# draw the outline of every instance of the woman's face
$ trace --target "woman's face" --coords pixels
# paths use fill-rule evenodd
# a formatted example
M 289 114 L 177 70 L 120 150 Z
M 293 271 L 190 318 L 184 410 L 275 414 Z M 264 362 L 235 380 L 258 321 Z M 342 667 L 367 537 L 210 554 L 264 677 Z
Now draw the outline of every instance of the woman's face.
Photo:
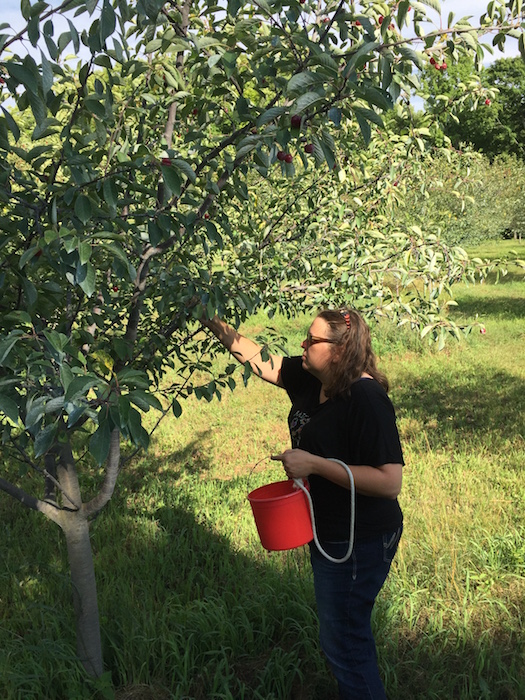
M 335 348 L 337 347 L 334 343 L 326 342 L 315 342 L 321 339 L 331 340 L 331 333 L 329 325 L 324 319 L 317 317 L 310 326 L 309 335 L 313 339 L 310 343 L 307 338 L 301 344 L 303 351 L 302 360 L 303 368 L 318 378 L 322 381 L 328 377 L 329 369 L 334 357 Z

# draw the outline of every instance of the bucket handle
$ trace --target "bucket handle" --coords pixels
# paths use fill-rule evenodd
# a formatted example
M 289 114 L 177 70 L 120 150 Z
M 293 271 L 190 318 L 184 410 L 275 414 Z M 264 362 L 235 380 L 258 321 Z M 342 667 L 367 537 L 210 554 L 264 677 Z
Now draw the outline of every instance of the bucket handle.
M 327 458 L 337 463 L 343 467 L 348 474 L 350 483 L 350 522 L 349 543 L 347 552 L 343 558 L 334 558 L 325 551 L 318 540 L 312 499 L 310 494 L 304 485 L 302 479 L 293 479 L 296 486 L 303 491 L 308 501 L 310 511 L 314 541 L 321 554 L 328 560 L 334 563 L 344 563 L 349 559 L 353 551 L 354 543 L 355 519 L 355 487 L 353 474 L 347 464 L 340 460 L 335 458 Z

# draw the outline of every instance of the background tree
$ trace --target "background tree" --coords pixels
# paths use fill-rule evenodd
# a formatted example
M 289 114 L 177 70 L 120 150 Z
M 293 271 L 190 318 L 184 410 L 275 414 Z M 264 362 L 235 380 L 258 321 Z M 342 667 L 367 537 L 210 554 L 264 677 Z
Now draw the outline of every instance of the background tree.
M 217 313 L 238 322 L 259 307 L 293 313 L 294 305 L 349 301 L 414 324 L 443 338 L 445 323 L 440 317 L 440 289 L 463 273 L 468 262 L 416 228 L 401 227 L 387 212 L 414 152 L 425 150 L 426 131 L 415 129 L 390 144 L 380 116 L 418 83 L 412 69 L 434 55 L 454 58 L 478 47 L 479 33 L 516 31 L 517 11 L 512 1 L 494 23 L 476 29 L 462 22 L 425 36 L 423 52 L 418 50 L 426 8 L 440 9 L 436 0 L 416 4 L 372 2 L 361 10 L 343 3 L 229 1 L 225 8 L 187 0 L 181 5 L 155 0 L 66 0 L 57 8 L 24 0 L 20 7 L 27 26 L 17 35 L 3 24 L 0 39 L 1 77 L 0 160 L 0 404 L 4 461 L 0 489 L 60 525 L 67 543 L 75 603 L 79 657 L 90 675 L 99 676 L 103 669 L 95 581 L 89 538 L 89 522 L 111 498 L 120 469 L 133 449 L 148 447 L 149 436 L 142 424 L 142 413 L 152 409 L 181 413 L 181 400 L 191 392 L 210 399 L 232 383 L 230 368 L 204 386 L 194 386 L 193 375 L 204 363 L 210 342 L 196 323 L 203 313 Z M 262 198 L 266 209 L 258 226 L 253 226 L 254 193 Z M 56 16 L 65 15 L 68 29 L 55 35 Z M 164 371 L 176 367 L 173 385 L 163 384 Z M 76 65 L 63 59 L 71 48 L 79 58 Z M 83 475 L 92 477 L 82 489 Z
M 439 70 L 439 64 L 427 66 L 424 71 L 423 80 L 427 90 L 425 106 L 439 117 L 442 130 L 455 148 L 461 148 L 468 144 L 492 159 L 501 154 L 513 155 L 523 160 L 525 153 L 524 141 L 525 109 L 525 62 L 519 57 L 498 59 L 477 75 L 474 70 L 474 59 L 465 55 L 456 65 L 448 67 L 446 71 Z M 450 106 L 452 110 L 443 110 L 444 105 Z

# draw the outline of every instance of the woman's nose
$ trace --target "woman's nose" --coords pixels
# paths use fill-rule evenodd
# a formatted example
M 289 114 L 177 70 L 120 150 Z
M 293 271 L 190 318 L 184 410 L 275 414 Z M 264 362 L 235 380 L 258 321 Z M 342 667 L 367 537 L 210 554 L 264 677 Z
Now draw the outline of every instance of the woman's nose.
M 307 343 L 306 339 L 301 342 L 301 348 L 302 348 L 306 350 L 308 346 L 307 347 Z

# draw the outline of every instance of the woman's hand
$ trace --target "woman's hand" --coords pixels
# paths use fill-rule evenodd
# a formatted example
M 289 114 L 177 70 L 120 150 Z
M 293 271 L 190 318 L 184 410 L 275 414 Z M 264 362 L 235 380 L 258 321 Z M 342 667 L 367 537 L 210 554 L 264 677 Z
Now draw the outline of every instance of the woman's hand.
M 319 459 L 314 455 L 304 450 L 296 448 L 297 449 L 288 449 L 278 455 L 271 456 L 271 460 L 281 461 L 285 472 L 288 477 L 294 479 L 298 479 L 307 478 L 312 472 L 314 468 L 314 460 Z
M 344 488 L 350 488 L 350 481 L 347 472 L 338 462 L 315 455 L 307 451 L 299 449 L 287 449 L 281 454 L 273 456 L 270 459 L 281 461 L 286 475 L 290 478 L 306 478 L 313 474 L 318 475 Z M 348 465 L 352 473 L 356 491 L 366 496 L 395 499 L 401 490 L 403 468 L 401 464 L 395 463 L 387 463 L 376 467 L 365 465 Z

